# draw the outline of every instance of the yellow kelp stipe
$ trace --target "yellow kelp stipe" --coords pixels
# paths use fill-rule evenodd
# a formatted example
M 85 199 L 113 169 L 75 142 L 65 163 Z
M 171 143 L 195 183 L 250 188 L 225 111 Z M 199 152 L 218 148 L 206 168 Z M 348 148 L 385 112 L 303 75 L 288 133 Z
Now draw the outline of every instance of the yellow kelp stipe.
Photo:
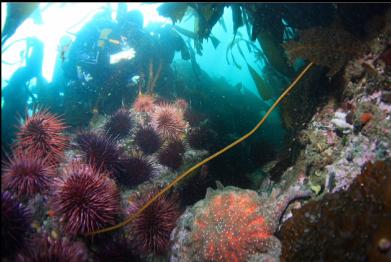
M 161 196 L 169 190 L 180 181 L 190 174 L 195 170 L 203 165 L 237 145 L 245 140 L 257 131 L 257 130 L 265 121 L 274 109 L 280 102 L 293 88 L 301 79 L 305 74 L 314 64 L 312 61 L 310 64 L 305 67 L 302 71 L 289 86 L 280 96 L 274 103 L 254 128 L 246 134 L 240 138 L 224 148 L 200 162 L 195 165 L 180 175 L 148 201 L 148 202 L 135 213 L 131 215 L 128 219 L 116 225 L 89 233 L 87 236 L 89 236 L 114 230 L 118 229 L 128 224 L 132 221 Z

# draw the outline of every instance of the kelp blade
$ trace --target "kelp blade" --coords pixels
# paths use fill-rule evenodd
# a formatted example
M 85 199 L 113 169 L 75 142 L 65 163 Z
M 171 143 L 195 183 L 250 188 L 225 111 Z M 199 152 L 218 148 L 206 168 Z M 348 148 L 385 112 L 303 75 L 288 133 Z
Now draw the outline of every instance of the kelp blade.
M 265 101 L 271 99 L 272 97 L 272 95 L 270 91 L 269 91 L 265 82 L 260 75 L 256 72 L 254 68 L 252 67 L 247 63 L 248 68 L 251 76 L 255 83 L 258 92 Z

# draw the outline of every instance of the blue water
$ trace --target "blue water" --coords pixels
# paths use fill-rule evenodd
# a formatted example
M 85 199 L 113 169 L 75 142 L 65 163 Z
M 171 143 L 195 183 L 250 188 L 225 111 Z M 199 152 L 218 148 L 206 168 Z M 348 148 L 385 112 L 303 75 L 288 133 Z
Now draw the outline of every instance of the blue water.
M 55 81 L 65 81 L 61 74 L 61 51 L 71 41 L 75 39 L 75 34 L 97 13 L 109 6 L 112 10 L 112 18 L 116 18 L 117 4 L 89 4 L 85 3 L 77 4 L 47 4 L 41 3 L 39 8 L 42 11 L 38 20 L 36 11 L 19 26 L 14 34 L 2 47 L 2 89 L 7 85 L 13 73 L 19 68 L 26 65 L 26 56 L 30 54 L 32 50 L 26 50 L 26 38 L 34 37 L 43 43 L 42 80 L 49 84 Z M 222 18 L 226 26 L 226 33 L 220 23 L 216 23 L 212 30 L 212 35 L 221 42 L 215 49 L 210 39 L 204 40 L 202 44 L 202 56 L 196 53 L 196 60 L 200 67 L 204 71 L 211 77 L 217 79 L 221 78 L 229 84 L 225 88 L 227 93 L 236 91 L 237 86 L 241 86 L 240 93 L 249 92 L 262 101 L 262 99 L 249 72 L 246 64 L 247 62 L 264 78 L 265 60 L 257 58 L 255 54 L 249 52 L 243 40 L 239 44 L 246 60 L 240 54 L 237 45 L 228 53 L 230 64 L 226 60 L 227 48 L 233 40 L 233 25 L 231 8 L 226 7 Z M 136 8 L 144 14 L 144 28 L 151 23 L 173 24 L 170 19 L 160 16 L 156 10 L 161 4 L 127 4 L 128 11 Z M 262 132 L 274 134 L 269 139 L 276 145 L 281 144 L 283 133 L 278 113 L 274 111 Z M 194 32 L 195 16 L 186 17 L 180 22 L 175 25 Z M 27 84 L 33 96 L 28 98 L 27 104 L 31 107 L 33 106 L 33 97 L 37 98 L 37 94 L 34 88 L 37 82 L 37 78 L 33 78 Z M 238 29 L 236 38 L 249 39 L 246 29 L 244 25 Z M 280 94 L 284 85 L 284 81 L 278 80 L 273 88 L 276 97 Z M 262 102 L 263 106 L 259 108 L 258 116 L 261 117 L 273 101 L 272 100 Z M 2 2 L 2 27 L 4 26 L 7 7 Z M 180 52 L 176 52 L 172 66 L 178 61 L 183 62 Z M 190 42 L 194 49 L 193 40 L 181 35 L 186 43 Z M 240 68 L 236 67 L 232 61 L 231 52 Z M 59 72 L 57 79 L 53 79 L 54 72 Z M 259 43 L 255 40 L 254 45 L 261 50 Z M 63 96 L 63 90 L 59 90 L 61 96 Z M 4 99 L 2 95 L 2 108 L 4 103 Z M 32 107 L 27 111 L 31 114 Z

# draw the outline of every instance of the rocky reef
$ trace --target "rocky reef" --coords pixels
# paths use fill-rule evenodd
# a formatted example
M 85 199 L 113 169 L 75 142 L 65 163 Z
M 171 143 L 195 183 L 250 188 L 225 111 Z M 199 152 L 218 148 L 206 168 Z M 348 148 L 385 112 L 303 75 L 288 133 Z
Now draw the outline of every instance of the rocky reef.
M 295 163 L 277 179 L 279 183 L 291 180 L 295 176 L 305 176 L 309 186 L 316 196 L 309 203 L 292 205 L 284 217 L 282 226 L 276 235 L 282 240 L 282 261 L 321 260 L 368 261 L 387 261 L 391 258 L 390 247 L 391 232 L 389 231 L 391 214 L 389 207 L 390 197 L 388 193 L 391 189 L 390 178 L 391 109 L 390 98 L 391 69 L 389 62 L 382 58 L 390 51 L 390 28 L 386 26 L 378 36 L 365 43 L 369 49 L 347 63 L 344 69 L 333 83 L 338 86 L 337 95 L 331 96 L 325 104 L 321 106 L 302 130 L 296 136 L 301 149 Z M 264 181 L 264 188 L 273 187 L 274 181 Z
M 385 261 L 390 258 L 391 252 L 389 247 L 390 243 L 391 213 L 390 205 L 391 171 L 391 163 L 379 161 L 373 164 L 369 163 L 364 168 L 362 173 L 354 181 L 347 191 L 341 190 L 336 193 L 325 195 L 321 200 L 308 202 L 302 208 L 293 210 L 293 217 L 285 222 L 279 233 L 283 245 L 282 257 L 284 261 L 324 260 L 337 260 L 342 258 L 348 261 L 359 261 L 365 258 L 371 261 Z

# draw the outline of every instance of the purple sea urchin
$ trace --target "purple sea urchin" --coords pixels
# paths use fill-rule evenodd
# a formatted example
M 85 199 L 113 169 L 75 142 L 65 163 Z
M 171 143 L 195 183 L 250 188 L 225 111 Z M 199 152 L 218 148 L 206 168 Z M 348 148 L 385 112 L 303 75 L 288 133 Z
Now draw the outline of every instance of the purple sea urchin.
M 97 247 L 97 250 L 95 256 L 97 261 L 102 262 L 109 262 L 113 261 L 120 262 L 126 262 L 130 261 L 134 262 L 141 261 L 139 257 L 135 255 L 132 245 L 133 243 L 125 236 L 123 234 L 116 236 L 110 241 L 106 241 Z
M 180 141 L 173 141 L 168 144 L 168 146 L 164 148 L 160 151 L 158 156 L 159 162 L 163 165 L 170 167 L 170 168 L 175 170 L 179 168 L 182 164 L 183 160 L 183 155 L 185 151 L 184 144 Z
M 131 223 L 131 232 L 134 237 L 134 243 L 136 248 L 140 254 L 147 254 L 153 252 L 154 254 L 161 255 L 165 253 L 168 250 L 171 231 L 175 228 L 177 220 L 180 214 L 179 208 L 177 203 L 177 199 L 174 197 L 161 196 Z M 153 191 L 140 199 L 136 199 L 130 203 L 129 213 L 134 213 L 157 193 Z
M 62 134 L 66 126 L 59 117 L 52 114 L 45 110 L 34 114 L 32 117 L 27 117 L 24 123 L 21 127 L 17 135 L 16 150 L 25 153 L 27 152 L 36 155 L 41 158 L 46 158 L 51 163 L 58 163 L 61 159 L 68 144 L 68 139 Z
M 2 257 L 12 256 L 13 255 L 23 246 L 25 233 L 28 231 L 31 221 L 31 215 L 30 211 L 21 204 L 12 196 L 10 192 L 6 191 L 1 193 L 2 197 L 1 202 L 1 234 L 2 236 L 1 241 Z
M 50 261 L 63 262 L 67 261 L 74 262 L 79 262 L 88 261 L 88 252 L 85 246 L 82 242 L 78 241 L 72 242 L 66 238 L 58 239 L 52 239 L 48 236 L 44 235 L 45 236 L 35 237 L 29 247 L 22 252 L 17 255 L 16 260 L 18 262 L 52 262 Z
M 161 145 L 161 141 L 159 136 L 154 129 L 148 126 L 149 127 L 145 127 L 138 130 L 135 137 L 135 142 L 138 147 L 146 154 L 152 154 L 156 152 L 160 147 Z
M 189 133 L 187 137 L 188 142 L 191 147 L 198 150 L 205 149 L 207 149 L 207 146 L 210 138 L 211 140 L 212 136 L 211 132 L 207 129 L 203 127 L 199 127 L 197 128 L 193 128 Z
M 183 111 L 172 105 L 167 103 L 157 106 L 151 115 L 151 125 L 158 133 L 163 139 L 174 140 L 182 140 L 187 125 L 183 118 Z
M 25 154 L 21 153 L 16 153 L 10 161 L 6 164 L 2 181 L 5 189 L 8 189 L 15 193 L 18 197 L 22 199 L 31 197 L 38 193 L 44 193 L 48 188 L 51 179 L 55 172 L 53 166 L 37 155 L 29 153 Z
M 121 109 L 120 109 L 112 115 L 104 127 L 105 132 L 110 136 L 116 138 L 123 138 L 127 136 L 130 132 L 133 126 L 132 119 L 130 115 L 128 110 L 127 110 L 123 108 Z
M 184 113 L 184 119 L 188 122 L 190 126 L 194 127 L 195 126 L 199 126 L 201 122 L 205 120 L 206 118 L 206 116 L 192 110 L 187 109 Z
M 65 232 L 72 235 L 87 233 L 115 224 L 116 220 L 116 216 L 120 213 L 120 196 L 115 182 L 104 173 L 96 170 L 92 166 L 74 162 L 64 169 L 64 173 L 62 177 L 57 180 L 54 198 L 55 210 L 61 217 L 60 221 L 63 225 Z
M 79 149 L 83 152 L 83 156 L 86 163 L 93 165 L 97 169 L 102 169 L 111 173 L 112 175 L 117 176 L 121 172 L 122 168 L 121 151 L 118 147 L 113 139 L 104 135 L 98 134 L 91 132 L 85 131 L 78 134 L 76 138 L 76 142 Z
M 180 198 L 182 205 L 187 206 L 192 205 L 198 201 L 204 198 L 208 187 L 214 186 L 213 180 L 209 173 L 209 169 L 208 165 L 203 165 L 200 169 L 194 172 L 191 176 L 186 178 L 183 183 L 178 189 L 180 194 Z
M 119 178 L 119 182 L 124 185 L 129 187 L 138 185 L 138 184 L 142 183 L 152 177 L 153 173 L 155 169 L 153 162 L 149 159 L 140 154 L 134 153 L 131 156 L 124 160 L 124 170 L 123 174 Z

